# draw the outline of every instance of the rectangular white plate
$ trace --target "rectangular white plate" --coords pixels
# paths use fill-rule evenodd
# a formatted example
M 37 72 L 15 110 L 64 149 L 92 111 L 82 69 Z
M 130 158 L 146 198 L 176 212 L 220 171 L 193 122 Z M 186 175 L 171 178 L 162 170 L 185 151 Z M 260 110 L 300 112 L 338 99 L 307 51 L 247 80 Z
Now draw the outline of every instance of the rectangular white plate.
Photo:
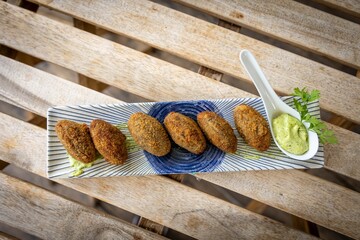
M 247 145 L 236 130 L 233 118 L 233 109 L 240 104 L 246 104 L 253 107 L 267 119 L 261 98 L 238 98 L 236 99 L 202 100 L 188 101 L 166 102 L 131 103 L 78 106 L 61 106 L 48 109 L 48 120 L 47 124 L 48 134 L 48 178 L 80 178 L 160 174 L 208 172 L 242 171 L 253 170 L 298 169 L 323 167 L 324 162 L 323 144 L 321 144 L 317 153 L 311 160 L 302 161 L 289 158 L 280 151 L 272 140 L 270 148 L 266 151 L 260 152 Z M 114 125 L 121 125 L 121 130 L 130 142 L 132 138 L 126 126 L 129 116 L 136 112 L 144 112 L 156 118 L 162 123 L 165 116 L 172 111 L 180 112 L 195 119 L 198 113 L 204 111 L 213 111 L 225 118 L 233 128 L 238 140 L 238 148 L 235 154 L 222 152 L 209 143 L 204 153 L 197 155 L 190 153 L 173 143 L 171 152 L 163 157 L 156 157 L 136 147 L 128 149 L 130 155 L 124 165 L 111 165 L 103 159 L 96 160 L 93 166 L 84 170 L 82 174 L 76 177 L 72 176 L 73 169 L 70 165 L 67 153 L 57 137 L 54 128 L 58 120 L 65 119 L 88 124 L 95 119 L 102 119 Z M 313 102 L 308 107 L 310 114 L 316 117 L 320 118 L 319 102 Z M 293 97 L 282 97 L 283 101 L 292 107 Z

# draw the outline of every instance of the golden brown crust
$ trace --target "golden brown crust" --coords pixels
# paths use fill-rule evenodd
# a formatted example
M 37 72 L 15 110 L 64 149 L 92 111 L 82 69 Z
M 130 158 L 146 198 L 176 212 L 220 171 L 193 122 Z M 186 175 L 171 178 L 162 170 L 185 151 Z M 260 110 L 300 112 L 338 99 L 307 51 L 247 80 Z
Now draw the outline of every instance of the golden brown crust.
M 200 127 L 210 142 L 222 151 L 234 153 L 237 149 L 237 140 L 233 130 L 230 124 L 223 118 L 214 112 L 205 111 L 197 114 L 197 121 Z
M 164 123 L 166 128 L 174 142 L 183 148 L 195 154 L 200 154 L 205 151 L 206 147 L 206 141 L 204 136 L 196 122 L 190 118 L 182 114 L 175 112 L 171 112 L 164 118 Z
M 126 147 L 126 138 L 124 134 L 116 127 L 103 120 L 97 119 L 91 122 L 90 127 L 90 131 L 94 144 L 96 148 L 99 152 L 109 163 L 117 165 L 122 164 L 126 161 L 128 155 Z
M 89 129 L 87 125 L 83 123 L 83 124 L 78 123 L 68 120 L 61 120 L 56 123 L 55 130 L 60 141 L 64 146 L 68 153 L 75 159 L 84 163 L 89 163 L 95 160 L 97 153 L 93 142 L 90 135 Z
M 171 144 L 170 140 L 166 131 L 162 125 L 157 119 L 150 116 L 144 113 L 139 112 L 131 115 L 128 122 L 128 127 L 129 131 L 137 145 L 138 145 L 145 150 L 150 153 L 157 156 L 163 156 L 169 153 L 171 149 Z
M 247 144 L 251 146 L 260 151 L 264 151 L 268 149 L 270 145 L 271 141 L 271 136 L 269 127 L 267 122 L 261 114 L 251 107 L 245 104 L 237 106 L 234 110 L 234 118 L 236 127 L 239 133 L 244 139 Z

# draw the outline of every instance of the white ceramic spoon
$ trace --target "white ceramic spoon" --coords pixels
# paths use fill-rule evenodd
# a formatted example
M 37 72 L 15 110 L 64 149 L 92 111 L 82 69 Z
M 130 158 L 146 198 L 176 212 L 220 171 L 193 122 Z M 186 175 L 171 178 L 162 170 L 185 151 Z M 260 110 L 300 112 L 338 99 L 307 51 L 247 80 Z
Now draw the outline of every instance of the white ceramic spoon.
M 257 62 L 255 58 L 250 51 L 246 50 L 242 50 L 239 55 L 241 63 L 250 77 L 253 81 L 261 97 L 264 104 L 269 123 L 272 136 L 276 144 L 281 151 L 288 156 L 295 159 L 302 160 L 306 160 L 311 158 L 317 153 L 319 145 L 318 135 L 314 132 L 308 130 L 309 124 L 305 122 L 303 123 L 306 128 L 308 132 L 309 146 L 309 150 L 301 155 L 296 155 L 288 152 L 281 147 L 276 140 L 273 130 L 272 124 L 272 120 L 276 117 L 282 113 L 287 113 L 292 116 L 300 120 L 300 115 L 297 111 L 290 107 L 281 100 L 274 91 L 265 76 Z

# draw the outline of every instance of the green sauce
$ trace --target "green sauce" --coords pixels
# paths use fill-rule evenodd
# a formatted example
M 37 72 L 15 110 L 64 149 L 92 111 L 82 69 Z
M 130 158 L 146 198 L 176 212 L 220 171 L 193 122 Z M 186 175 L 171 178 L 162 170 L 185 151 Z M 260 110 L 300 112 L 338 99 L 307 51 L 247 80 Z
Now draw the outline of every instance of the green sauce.
M 262 157 L 260 155 L 256 155 L 256 153 L 252 154 L 248 154 L 238 151 L 237 150 L 234 154 L 239 156 L 247 160 L 258 160 Z
M 69 154 L 69 158 L 70 166 L 74 168 L 74 170 L 71 175 L 74 176 L 78 176 L 82 174 L 84 168 L 90 168 L 93 164 L 93 162 L 89 163 L 84 163 L 79 161 L 75 159 L 70 155 Z
M 96 160 L 104 158 L 100 154 L 93 162 L 89 163 L 86 164 L 73 158 L 73 157 L 68 154 L 68 158 L 70 163 L 70 165 L 74 170 L 71 174 L 71 176 L 78 176 L 82 174 L 83 173 L 83 169 L 88 168 L 90 168 Z M 126 137 L 126 146 L 128 153 L 132 153 L 141 150 L 141 149 L 135 142 L 133 138 L 130 134 L 127 127 L 128 127 L 126 123 L 122 123 L 115 126 L 122 131 Z
M 119 130 L 123 132 L 123 133 L 126 137 L 126 146 L 128 153 L 132 153 L 141 150 L 141 148 L 136 144 L 134 139 L 129 132 L 127 123 L 121 123 L 115 126 L 119 129 Z
M 285 150 L 293 154 L 300 155 L 304 153 L 309 150 L 308 135 L 307 130 L 303 124 L 297 119 L 287 114 L 284 113 L 274 119 L 273 120 L 273 129 L 275 137 L 280 146 Z

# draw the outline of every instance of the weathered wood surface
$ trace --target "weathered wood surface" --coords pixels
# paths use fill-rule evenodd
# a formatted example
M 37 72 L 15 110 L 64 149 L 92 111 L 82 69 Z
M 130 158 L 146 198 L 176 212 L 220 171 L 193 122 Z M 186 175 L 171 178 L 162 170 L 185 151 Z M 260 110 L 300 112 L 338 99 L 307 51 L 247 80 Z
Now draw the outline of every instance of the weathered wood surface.
M 286 227 L 282 224 L 229 203 L 176 182 L 168 178 L 157 176 L 144 176 L 140 177 L 93 178 L 87 179 L 56 179 L 56 182 L 129 211 L 196 238 L 203 239 L 218 239 L 222 238 L 231 239 L 245 238 L 250 239 L 283 239 L 284 237 L 294 239 L 313 239 L 310 235 Z M 0 158 L 43 176 L 46 176 L 46 130 L 37 127 L 0 113 L 0 127 L 6 131 L 0 133 Z M 7 143 L 15 140 L 11 146 Z M 216 231 L 209 231 L 209 229 L 216 229 Z M 32 149 L 30 155 L 28 149 Z M 35 168 L 36 164 L 40 169 Z
M 360 17 L 360 1 L 356 0 L 340 0 L 342 1 L 336 0 L 315 0 L 315 1 L 333 8 L 341 10 L 350 14 L 357 17 Z
M 11 46 L 35 56 L 73 70 L 86 76 L 93 78 L 124 90 L 149 99 L 166 100 L 184 99 L 184 95 L 188 99 L 200 99 L 211 93 L 212 98 L 218 98 L 246 96 L 250 96 L 249 93 L 222 83 L 211 81 L 205 77 L 150 56 L 86 32 L 27 11 L 0 1 L 0 31 L 4 33 L 0 39 L 0 43 Z
M 80 74 L 78 74 L 78 83 L 82 85 L 97 91 L 102 91 L 108 87 L 109 85 L 103 83 L 91 78 L 85 76 Z M 73 20 L 75 27 L 83 30 L 93 34 L 96 34 L 96 27 L 87 23 L 81 21 L 76 19 Z
M 221 174 L 196 174 L 196 176 L 208 181 L 244 195 L 287 212 L 315 223 L 352 237 L 355 238 L 360 235 L 359 222 L 360 224 L 360 194 L 329 182 L 296 170 L 291 170 L 287 171 L 263 171 L 235 173 L 227 173 L 225 177 Z M 274 185 L 275 178 L 277 182 L 281 179 L 281 183 Z M 351 201 L 351 206 L 345 203 Z
M 140 92 L 154 100 L 166 100 L 190 98 L 214 98 L 214 94 L 220 97 L 251 95 L 242 91 L 197 75 L 156 59 L 149 57 L 94 36 L 27 12 L 0 2 L 0 8 L 2 12 L 0 29 L 9 34 L 1 37 L 0 42 L 31 54 L 54 62 L 113 85 L 135 93 Z M 220 228 L 218 235 L 210 234 L 214 238 L 221 236 L 238 237 L 266 238 L 275 233 L 275 237 L 295 237 L 298 233 L 279 224 L 207 195 L 188 188 L 171 180 L 160 177 L 151 176 L 143 178 L 125 178 L 115 186 L 103 179 L 92 179 L 86 181 L 58 180 L 63 184 L 108 202 L 195 237 L 206 238 L 210 235 L 204 228 Z M 339 206 L 332 212 L 333 205 L 346 202 L 346 206 L 354 206 L 359 210 L 359 194 L 298 171 L 285 171 L 287 178 L 282 178 L 273 172 L 223 174 L 221 178 L 199 175 L 200 177 L 230 189 L 235 189 L 240 193 L 262 201 L 262 197 L 268 195 L 268 188 L 263 187 L 264 179 L 279 195 L 270 196 L 265 200 L 271 205 L 352 237 L 360 235 L 357 226 L 359 212 Z M 8 157 L 8 161 L 44 176 L 46 161 L 46 139 L 45 131 L 2 114 L 1 128 L 6 130 L 0 138 L 0 158 Z M 22 85 L 17 81 L 7 79 L 14 79 L 13 70 L 3 69 L 9 77 L 0 76 L 8 90 L 1 93 L 1 98 L 45 116 L 47 105 L 72 102 L 83 104 L 77 95 L 83 94 L 88 97 L 88 90 L 74 85 L 70 83 L 71 92 L 59 85 L 64 92 L 50 97 L 49 92 L 54 92 L 50 85 L 45 86 L 44 92 L 37 96 L 37 89 L 26 85 L 26 101 L 21 100 Z M 307 73 L 331 80 L 313 83 L 309 79 L 308 84 L 333 89 L 325 98 L 325 107 L 338 91 L 334 86 L 341 86 L 340 91 L 347 90 L 355 96 L 360 85 L 348 75 L 326 67 L 322 69 L 325 73 L 318 75 L 317 71 L 323 66 L 255 41 L 236 34 L 244 40 L 244 45 L 259 47 L 268 53 L 280 51 L 282 58 L 290 57 L 292 66 L 312 67 Z M 353 170 L 358 164 L 359 146 L 359 135 L 340 129 L 341 148 L 334 145 L 334 149 L 325 148 L 327 163 L 332 169 L 344 172 L 355 178 L 359 178 L 359 171 Z M 144 3 L 153 10 L 168 14 L 163 19 L 169 18 L 171 12 L 187 22 L 192 18 L 152 3 Z M 214 26 L 213 30 L 231 47 L 238 41 L 234 34 Z M 359 122 L 359 110 L 355 108 L 350 114 L 344 112 L 340 114 Z M 295 196 L 302 201 L 310 202 L 305 207 L 289 203 Z M 343 105 L 350 104 L 349 108 L 353 108 L 359 99 L 355 98 L 352 103 L 346 96 L 341 100 Z M 308 186 L 297 183 L 304 181 L 316 185 L 315 189 L 322 189 L 320 196 Z M 198 62 L 208 66 L 217 62 L 208 61 L 207 57 L 202 58 L 195 54 Z M 286 180 L 302 187 L 289 192 Z M 201 198 L 196 207 L 192 201 L 181 199 L 185 195 L 195 199 Z M 195 20 L 199 24 L 211 33 L 210 24 Z M 160 205 L 153 210 L 143 208 L 150 203 L 156 205 L 160 200 Z M 200 39 L 204 34 L 200 28 L 193 34 Z M 243 189 L 243 185 L 248 180 L 254 189 Z M 344 215 L 349 216 L 342 225 L 337 222 Z M 93 95 L 98 102 L 104 98 L 94 92 Z M 149 82 L 152 87 L 157 86 L 160 91 L 153 91 L 151 87 L 147 88 Z M 333 191 L 337 191 L 334 199 L 328 200 Z M 233 228 L 242 229 L 241 233 L 228 230 Z M 279 85 L 282 92 L 292 90 Z M 322 212 L 316 212 L 320 203 Z M 91 184 L 95 189 L 89 189 L 87 183 Z M 184 41 L 180 44 L 180 49 L 185 46 Z M 126 193 L 128 198 L 120 201 Z M 335 85 L 324 86 L 335 81 Z M 230 62 L 229 70 L 235 65 Z M 284 74 L 284 68 L 277 73 Z M 34 106 L 37 101 L 43 105 Z M 149 28 L 154 26 L 149 20 Z M 306 76 L 302 71 L 298 76 Z M 134 186 L 142 186 L 134 191 Z M 155 72 L 166 68 L 164 72 Z M 218 219 L 227 219 L 220 223 Z M 272 59 L 263 58 L 268 62 Z M 340 109 L 339 105 L 332 108 Z M 135 91 L 129 88 L 135 86 Z M 337 134 L 339 128 L 334 128 Z M 224 65 L 219 68 L 227 69 Z M 207 48 L 203 52 L 210 52 Z M 39 74 L 35 71 L 35 78 Z M 134 198 L 138 202 L 131 202 Z M 29 80 L 28 76 L 22 78 Z M 157 44 L 165 44 L 161 41 Z
M 40 188 L 4 174 L 0 172 L 0 203 L 2 207 L 0 209 L 1 222 L 5 222 L 8 225 L 16 228 L 43 239 L 141 239 L 166 239 L 159 235 L 145 230 L 141 228 L 88 207 L 83 206 Z
M 256 200 L 252 200 L 246 205 L 246 209 L 251 210 L 249 211 L 255 212 L 261 214 L 264 212 L 267 207 L 267 205 L 263 203 Z
M 77 2 L 51 1 L 47 6 L 65 10 L 71 14 L 86 14 L 80 20 L 96 23 L 104 28 L 127 35 L 220 72 L 251 81 L 239 64 L 238 56 L 240 49 L 246 48 L 254 53 L 273 87 L 280 92 L 290 94 L 295 86 L 319 89 L 322 94 L 321 107 L 360 124 L 360 109 L 352 107 L 359 103 L 360 80 L 355 77 L 275 47 L 260 42 L 224 28 L 208 23 L 154 3 L 139 1 L 133 2 L 129 1 L 118 3 L 95 1 L 85 3 L 81 1 Z M 191 99 L 205 98 L 206 92 L 211 92 L 211 98 L 232 97 L 246 97 L 248 93 L 221 83 L 211 81 L 207 78 L 138 52 L 131 50 L 120 45 L 65 25 L 9 5 L 1 2 L 1 30 L 7 34 L 1 39 L 1 43 L 77 71 L 82 74 L 150 99 Z M 108 9 L 109 11 L 96 11 L 96 9 Z M 108 15 L 98 15 L 104 12 Z
M 0 240 L 16 240 L 18 239 L 14 237 L 2 232 L 0 232 Z
M 235 1 L 207 0 L 201 0 L 197 1 L 187 0 L 177 0 L 178 2 L 201 10 L 217 17 L 261 33 L 282 41 L 302 48 L 330 58 L 349 66 L 360 68 L 360 25 L 346 20 L 294 1 L 288 0 L 277 0 L 263 1 L 259 0 L 251 1 L 233 0 Z
M 40 115 L 45 116 L 47 108 L 54 105 L 66 105 L 89 104 L 110 103 L 121 102 L 107 96 L 63 80 L 62 79 L 16 62 L 0 55 L 0 62 L 3 68 L 0 68 L 0 79 L 2 87 L 0 90 L 0 99 L 36 113 Z M 325 146 L 325 152 L 326 166 L 343 174 L 359 180 L 360 178 L 360 169 L 358 169 L 360 150 L 357 146 L 360 144 L 360 135 L 329 124 L 334 130 L 339 139 L 340 144 Z M 204 92 L 205 97 L 211 98 L 212 92 Z M 178 96 L 186 98 L 186 94 Z M 62 88 L 62 92 L 57 90 Z
M 223 173 L 219 176 L 211 174 L 198 175 L 202 178 L 227 188 L 236 188 L 236 191 L 249 197 L 261 200 L 259 196 L 263 196 L 269 206 L 275 206 L 293 214 L 298 214 L 306 219 L 327 227 L 336 229 L 340 227 L 345 234 L 352 236 L 357 228 L 353 228 L 351 222 L 347 225 L 338 224 L 336 220 L 329 223 L 328 219 L 340 219 L 344 216 L 353 216 L 353 210 L 349 208 L 340 208 L 332 212 L 334 201 L 338 202 L 340 206 L 351 206 L 356 206 L 358 203 L 353 192 L 330 183 L 323 184 L 323 180 L 313 177 L 301 171 L 281 171 L 282 175 L 276 171 L 260 171 L 254 172 Z M 172 222 L 165 216 L 159 216 L 159 214 L 167 214 L 167 207 L 177 208 L 178 203 L 168 202 L 163 199 L 158 203 L 153 203 L 162 205 L 171 204 L 167 206 L 157 207 L 153 211 L 144 207 L 147 201 L 158 201 L 158 199 L 150 200 L 146 198 L 142 202 L 143 195 L 149 198 L 158 196 L 162 197 L 166 193 L 157 190 L 147 196 L 146 192 L 141 193 L 134 187 L 136 184 L 150 186 L 160 184 L 159 188 L 169 188 L 172 194 L 184 196 L 188 194 L 182 190 L 174 190 L 174 186 L 178 186 L 176 182 L 159 177 L 151 176 L 152 177 L 137 178 L 131 177 L 121 178 L 121 183 L 114 185 L 109 184 L 102 179 L 59 180 L 61 183 L 135 213 L 170 227 L 178 222 Z M 43 130 L 5 116 L 3 116 L 2 124 L 9 123 L 0 127 L 5 130 L 0 133 L 0 157 L 28 170 L 44 176 L 46 163 L 46 132 Z M 34 81 L 42 78 L 42 87 L 50 91 L 54 79 L 51 75 L 21 64 L 9 59 L 2 57 L 0 64 L 7 67 L 2 68 L 1 75 L 13 82 L 15 78 L 19 84 L 29 91 L 37 91 L 24 83 Z M 70 82 L 70 86 L 64 85 L 60 94 L 55 97 L 51 94 L 44 93 L 38 96 L 44 99 L 52 105 L 57 105 L 57 102 L 65 103 L 65 101 L 83 103 L 77 96 L 86 95 L 89 90 Z M 352 151 L 356 151 L 357 147 L 353 148 L 359 141 L 359 135 L 354 135 L 358 137 L 351 142 L 346 142 L 347 136 L 341 137 L 339 141 L 345 141 L 344 146 L 350 147 L 346 149 L 333 149 L 334 153 L 342 152 L 343 159 L 354 163 L 356 168 L 358 160 L 357 156 L 352 156 Z M 301 183 L 304 178 L 307 182 L 324 188 L 319 194 L 308 185 L 299 184 L 300 188 L 288 187 L 285 182 Z M 40 104 L 40 108 L 29 99 L 26 104 L 25 108 L 33 108 L 45 115 L 47 109 L 46 105 Z M 134 202 L 129 201 L 119 202 L 116 198 L 130 190 L 135 192 L 129 192 L 130 197 L 141 198 Z M 22 90 L 18 89 L 11 92 L 2 92 L 1 96 L 5 95 L 4 99 L 11 99 L 15 94 L 21 95 Z M 303 204 L 292 204 L 288 206 L 288 202 L 291 202 L 294 196 L 301 202 L 306 202 L 307 211 L 302 214 Z M 94 94 L 96 100 L 105 103 L 110 99 L 101 93 Z M 274 190 L 283 194 L 281 197 L 282 201 L 275 197 L 266 197 Z M 256 183 L 251 190 L 240 187 L 248 183 Z M 338 191 L 336 199 L 328 198 L 331 191 Z M 317 211 L 319 202 L 323 208 L 328 210 L 323 213 Z M 11 75 L 6 75 L 6 69 L 12 68 Z M 270 187 L 268 188 L 263 187 L 264 178 Z M 26 143 L 26 147 L 22 145 L 22 139 Z M 95 187 L 89 189 L 87 183 Z M 66 80 L 56 79 L 60 83 Z M 181 229 L 185 233 L 190 231 Z M 298 194 L 306 191 L 307 194 Z M 40 73 L 43 77 L 37 77 Z M 346 132 L 352 133 L 346 130 L 340 130 Z M 86 104 L 89 99 L 85 99 Z M 200 196 L 191 196 L 195 198 Z
M 328 124 L 329 128 L 333 130 L 339 141 L 339 144 L 330 144 L 325 146 L 325 167 L 339 173 L 343 174 L 360 181 L 360 146 L 360 135 L 356 133 Z M 345 154 L 344 150 L 348 152 Z
M 0 99 L 9 103 L 30 111 L 39 115 L 46 116 L 44 110 L 54 105 L 76 105 L 80 103 L 85 104 L 99 104 L 99 93 L 93 90 L 78 85 L 37 69 L 29 67 L 26 65 L 22 64 L 0 55 L 0 81 L 1 85 L 0 92 Z M 111 97 L 102 94 L 101 100 L 105 103 L 115 103 L 120 101 Z M 68 98 L 67 95 L 72 96 Z
M 150 220 L 143 217 L 140 217 L 138 224 L 138 226 L 142 226 L 141 227 L 158 234 L 163 234 L 165 226 L 164 228 L 164 226 Z

